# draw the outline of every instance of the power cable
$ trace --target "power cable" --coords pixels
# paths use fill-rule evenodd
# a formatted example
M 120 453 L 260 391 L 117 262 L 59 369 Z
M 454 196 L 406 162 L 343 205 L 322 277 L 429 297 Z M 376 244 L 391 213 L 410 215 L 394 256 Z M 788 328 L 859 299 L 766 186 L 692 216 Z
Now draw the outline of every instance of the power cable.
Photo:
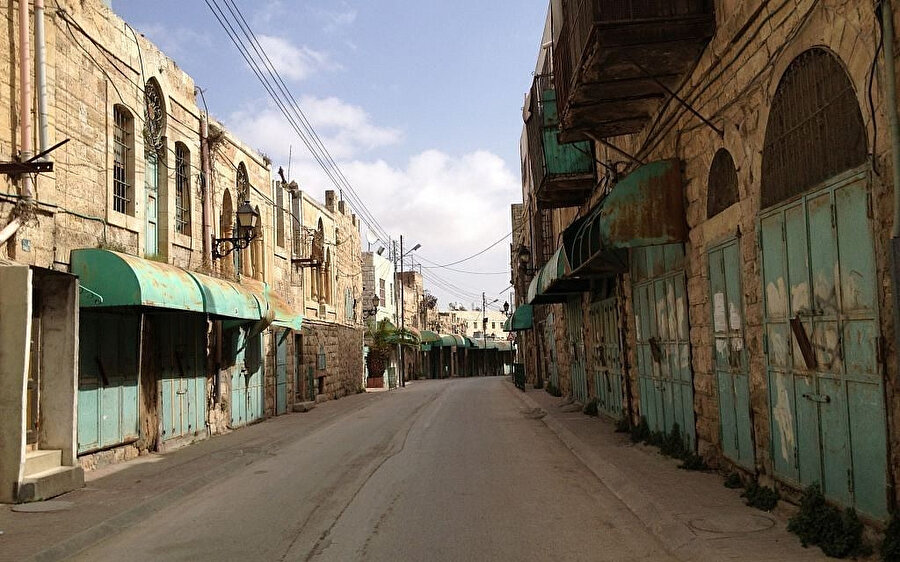
M 419 255 L 418 254 L 419 259 L 435 265 L 437 268 L 444 268 L 466 262 L 482 255 L 495 247 L 508 238 L 512 237 L 512 232 L 510 232 L 483 250 L 469 257 L 447 264 L 440 265 Z

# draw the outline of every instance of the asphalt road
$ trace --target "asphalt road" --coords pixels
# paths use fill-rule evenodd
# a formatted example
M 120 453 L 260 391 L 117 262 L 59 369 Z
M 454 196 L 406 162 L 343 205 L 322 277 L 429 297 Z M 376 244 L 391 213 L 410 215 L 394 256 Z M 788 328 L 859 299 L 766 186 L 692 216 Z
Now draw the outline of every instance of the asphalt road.
M 289 440 L 260 460 L 194 493 L 81 553 L 77 559 L 94 561 L 113 560 L 406 560 L 417 561 L 450 560 L 671 560 L 659 541 L 574 457 L 542 422 L 530 415 L 503 378 L 419 382 L 393 392 L 318 429 Z

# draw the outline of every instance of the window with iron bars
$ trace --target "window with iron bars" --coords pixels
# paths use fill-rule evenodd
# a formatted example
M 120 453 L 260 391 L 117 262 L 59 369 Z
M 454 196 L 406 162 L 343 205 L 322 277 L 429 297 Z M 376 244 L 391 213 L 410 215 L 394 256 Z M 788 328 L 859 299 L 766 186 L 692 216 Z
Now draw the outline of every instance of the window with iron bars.
M 113 154 L 113 209 L 117 212 L 134 216 L 133 169 L 133 119 L 130 113 L 124 108 L 117 105 L 114 109 Z
M 380 300 L 381 306 L 387 306 L 386 295 L 386 282 L 383 278 L 379 280 L 380 288 Z
M 552 211 L 546 209 L 541 211 L 541 243 L 540 247 L 541 251 L 541 265 L 546 264 L 553 255 L 555 249 L 553 235 Z
M 185 235 L 190 235 L 190 155 L 189 151 L 185 145 L 181 143 L 176 143 L 175 166 L 175 224 L 177 233 Z
M 285 223 L 284 200 L 284 189 L 282 183 L 276 183 L 276 191 L 275 195 L 276 203 L 276 245 L 281 248 L 285 247 Z

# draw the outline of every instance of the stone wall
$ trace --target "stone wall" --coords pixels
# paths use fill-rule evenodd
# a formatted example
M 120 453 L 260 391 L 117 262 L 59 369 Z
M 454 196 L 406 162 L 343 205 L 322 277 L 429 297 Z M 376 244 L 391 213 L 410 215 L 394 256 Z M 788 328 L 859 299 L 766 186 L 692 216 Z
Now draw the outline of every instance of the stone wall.
M 335 399 L 359 392 L 364 386 L 364 369 L 362 353 L 363 331 L 361 327 L 349 326 L 313 321 L 308 321 L 303 327 L 301 373 L 306 374 L 309 367 L 313 367 L 315 379 L 323 378 L 323 387 L 316 400 L 326 400 Z M 320 350 L 325 352 L 325 369 L 320 369 L 317 360 Z

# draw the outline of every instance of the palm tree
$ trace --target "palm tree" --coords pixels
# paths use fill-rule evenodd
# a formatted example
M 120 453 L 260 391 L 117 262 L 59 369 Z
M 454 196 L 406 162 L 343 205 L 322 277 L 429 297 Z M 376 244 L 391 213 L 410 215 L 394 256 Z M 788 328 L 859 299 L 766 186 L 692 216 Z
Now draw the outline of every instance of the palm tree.
M 369 378 L 379 378 L 383 377 L 386 366 L 390 359 L 393 347 L 396 342 L 395 337 L 396 330 L 392 323 L 386 319 L 370 323 L 367 328 L 367 335 L 369 350 L 366 361 Z

